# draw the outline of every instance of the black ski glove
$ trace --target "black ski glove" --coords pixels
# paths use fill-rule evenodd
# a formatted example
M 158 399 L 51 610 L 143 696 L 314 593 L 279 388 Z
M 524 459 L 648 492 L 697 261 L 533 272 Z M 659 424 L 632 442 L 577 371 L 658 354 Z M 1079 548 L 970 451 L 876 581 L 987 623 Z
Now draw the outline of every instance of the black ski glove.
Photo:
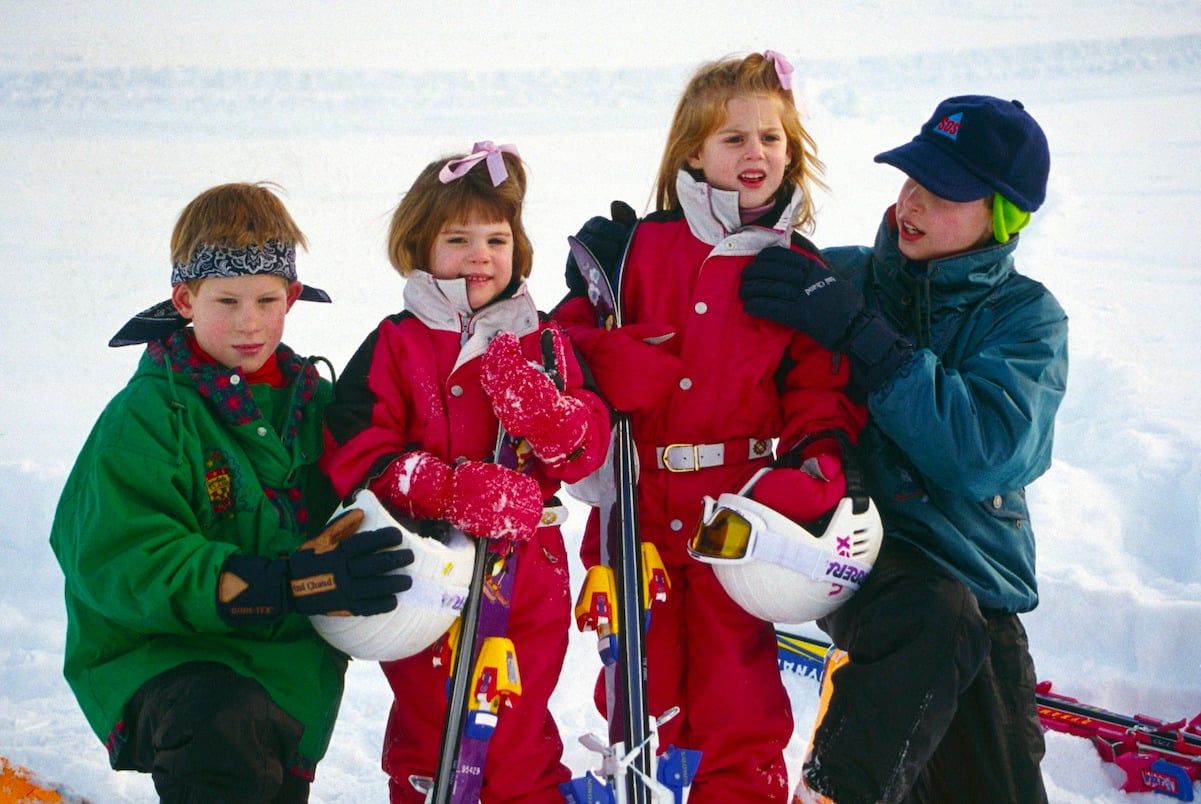
M 913 345 L 895 330 L 879 313 L 866 308 L 862 294 L 847 281 L 835 275 L 814 258 L 784 247 L 774 246 L 765 249 L 744 269 L 739 290 L 747 312 L 806 333 L 826 349 L 846 354 L 851 359 L 852 382 L 867 393 L 875 390 L 913 355 Z
M 390 611 L 397 606 L 396 595 L 408 589 L 413 581 L 408 574 L 390 574 L 413 562 L 413 552 L 408 549 L 390 549 L 401 545 L 404 537 L 399 529 L 392 527 L 356 533 L 363 516 L 361 511 L 351 510 L 332 522 L 320 535 L 306 542 L 291 557 L 272 559 L 260 556 L 236 554 L 225 560 L 220 575 L 217 604 L 219 616 L 229 625 L 276 623 L 289 613 L 336 615 L 370 615 Z
M 637 219 L 636 212 L 623 201 L 614 201 L 611 205 L 611 219 L 599 216 L 589 219 L 575 236 L 594 254 L 612 284 L 618 264 L 624 252 Z M 571 296 L 583 296 L 587 294 L 587 286 L 574 257 L 569 253 L 566 264 L 565 277 Z

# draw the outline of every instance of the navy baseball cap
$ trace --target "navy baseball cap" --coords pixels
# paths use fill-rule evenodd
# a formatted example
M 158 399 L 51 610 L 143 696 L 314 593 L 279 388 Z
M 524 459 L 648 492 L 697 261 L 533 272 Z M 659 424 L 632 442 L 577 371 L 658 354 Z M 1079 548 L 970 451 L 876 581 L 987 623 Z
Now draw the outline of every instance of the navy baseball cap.
M 999 193 L 1025 212 L 1034 212 L 1044 202 L 1050 163 L 1049 149 L 1043 130 L 1018 100 L 1006 101 L 992 96 L 966 95 L 943 100 L 915 138 L 908 143 L 875 156 L 874 161 L 893 165 L 938 196 L 957 202 L 975 201 Z

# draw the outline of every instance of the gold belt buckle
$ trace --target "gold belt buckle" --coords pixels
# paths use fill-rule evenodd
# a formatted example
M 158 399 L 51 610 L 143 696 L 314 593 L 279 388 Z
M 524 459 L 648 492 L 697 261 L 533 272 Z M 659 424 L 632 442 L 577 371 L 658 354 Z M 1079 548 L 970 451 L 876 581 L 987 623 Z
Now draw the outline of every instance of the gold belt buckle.
M 670 472 L 677 473 L 684 473 L 699 470 L 699 445 L 695 444 L 679 443 L 668 445 L 664 447 L 661 462 L 664 468 Z M 669 455 L 671 451 L 678 448 L 681 449 L 691 449 L 693 462 L 691 467 L 683 468 L 674 468 L 669 461 Z

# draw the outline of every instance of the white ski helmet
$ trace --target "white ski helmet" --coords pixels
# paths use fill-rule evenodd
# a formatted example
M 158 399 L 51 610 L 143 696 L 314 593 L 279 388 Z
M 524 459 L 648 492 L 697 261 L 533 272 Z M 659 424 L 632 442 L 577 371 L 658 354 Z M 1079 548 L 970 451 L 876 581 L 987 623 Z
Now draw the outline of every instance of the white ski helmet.
M 365 514 L 358 531 L 367 531 L 385 527 L 396 527 L 403 532 L 403 544 L 398 547 L 412 550 L 414 557 L 412 564 L 395 571 L 412 576 L 412 588 L 398 594 L 398 605 L 394 610 L 376 615 L 358 616 L 312 615 L 310 619 L 315 630 L 332 646 L 355 658 L 380 661 L 391 661 L 412 656 L 430 646 L 445 633 L 459 614 L 467 598 L 474 557 L 473 542 L 456 529 L 447 528 L 448 539 L 446 543 L 436 538 L 419 535 L 412 523 L 403 524 L 391 516 L 370 490 L 360 490 L 351 503 L 340 506 L 331 520 L 350 508 L 362 510 Z
M 868 495 L 853 490 L 848 476 L 848 496 L 842 497 L 821 533 L 813 533 L 777 511 L 747 496 L 759 478 L 771 469 L 761 469 L 738 494 L 724 493 L 717 499 L 705 496 L 703 518 L 687 549 L 696 560 L 711 564 L 726 593 L 745 611 L 765 621 L 777 623 L 804 623 L 824 617 L 846 601 L 859 587 L 878 555 L 882 538 L 882 526 L 876 507 Z

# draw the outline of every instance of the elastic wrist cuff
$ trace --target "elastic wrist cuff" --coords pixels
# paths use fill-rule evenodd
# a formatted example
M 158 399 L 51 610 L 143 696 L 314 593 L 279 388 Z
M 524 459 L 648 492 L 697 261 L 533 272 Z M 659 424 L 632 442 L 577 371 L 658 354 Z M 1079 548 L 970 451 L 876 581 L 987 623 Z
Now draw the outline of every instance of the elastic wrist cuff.
M 884 359 L 894 347 L 903 344 L 911 350 L 911 347 L 882 316 L 875 312 L 862 312 L 852 324 L 845 350 L 851 356 L 869 364 L 874 364 Z
M 219 616 L 227 625 L 263 625 L 278 622 L 288 613 L 287 574 L 287 562 L 282 559 L 274 560 L 259 556 L 235 554 L 229 557 L 222 566 L 219 576 L 216 605 Z

